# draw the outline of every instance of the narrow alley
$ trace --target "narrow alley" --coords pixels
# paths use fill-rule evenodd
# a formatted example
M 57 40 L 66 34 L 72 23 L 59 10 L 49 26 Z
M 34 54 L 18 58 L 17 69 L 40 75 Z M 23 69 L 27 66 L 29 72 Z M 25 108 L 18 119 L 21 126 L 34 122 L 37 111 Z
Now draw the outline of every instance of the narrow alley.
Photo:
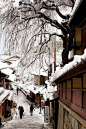
M 15 111 L 15 113 L 12 120 L 8 121 L 3 123 L 4 127 L 3 125 L 2 129 L 52 129 L 51 125 L 50 128 L 47 123 L 44 123 L 44 121 L 43 110 L 41 115 L 40 113 L 39 115 L 40 109 L 36 108 L 34 109 L 32 117 L 30 114 L 30 106 L 26 99 L 25 95 L 20 91 L 19 92 L 18 97 L 16 94 L 14 98 L 15 100 L 16 103 L 17 101 L 17 107 Z M 19 115 L 18 106 L 21 106 L 21 104 L 24 108 L 24 115 L 22 119 L 20 119 Z

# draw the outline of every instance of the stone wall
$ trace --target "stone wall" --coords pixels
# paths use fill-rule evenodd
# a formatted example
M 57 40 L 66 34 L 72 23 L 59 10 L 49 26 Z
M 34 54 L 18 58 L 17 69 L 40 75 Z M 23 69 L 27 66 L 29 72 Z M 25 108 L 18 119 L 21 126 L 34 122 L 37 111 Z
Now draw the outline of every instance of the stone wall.
M 58 117 L 57 128 L 58 129 L 86 129 L 86 120 L 82 118 L 82 117 L 77 114 L 72 110 L 65 105 L 63 103 L 59 101 Z

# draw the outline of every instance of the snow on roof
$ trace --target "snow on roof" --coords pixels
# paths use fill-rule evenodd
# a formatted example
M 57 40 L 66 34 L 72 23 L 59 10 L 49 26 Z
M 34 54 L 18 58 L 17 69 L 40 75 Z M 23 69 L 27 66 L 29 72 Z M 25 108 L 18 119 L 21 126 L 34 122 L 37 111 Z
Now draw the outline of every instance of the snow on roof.
M 39 94 L 43 94 L 44 99 L 46 102 L 49 97 L 49 100 L 53 100 L 54 98 L 53 99 L 53 94 L 56 90 L 57 92 L 57 86 L 54 87 L 49 85 L 48 89 L 46 89 L 44 85 L 33 85 L 35 84 L 31 85 L 31 83 L 29 86 L 29 82 L 25 84 L 19 83 L 15 83 L 16 86 L 20 88 L 22 88 L 20 89 L 24 92 L 26 92 L 26 94 L 29 94 L 31 90 L 34 94 L 41 93 Z M 46 81 L 46 82 L 50 83 L 47 81 Z M 50 90 L 49 91 L 49 89 L 50 89 Z
M 0 55 L 0 59 L 1 61 L 6 59 L 11 57 L 7 55 Z
M 12 57 L 11 57 L 6 60 L 10 61 L 16 61 L 20 59 L 20 57 L 16 56 Z
M 46 80 L 45 82 L 47 85 L 47 89 L 48 93 L 52 92 L 53 94 L 56 90 L 57 92 L 57 86 L 53 86 L 51 81 L 50 83 L 49 80 Z
M 13 82 L 14 86 L 18 87 L 19 89 L 24 87 L 25 85 L 21 83 L 14 82 L 14 84 Z
M 4 88 L 2 87 L 0 87 L 0 94 L 4 92 Z
M 43 85 L 38 85 L 40 86 L 36 85 L 38 86 L 34 85 L 31 85 L 27 87 L 28 89 L 29 90 L 33 92 L 34 94 L 41 93 L 41 91 L 46 87 Z
M 14 81 L 16 78 L 15 74 L 10 74 L 8 78 L 7 79 L 11 81 Z
M 82 2 L 84 0 L 76 0 L 74 6 L 74 7 L 70 15 L 71 15 L 70 21 L 68 22 L 70 22 L 75 14 L 75 13 L 79 7 L 79 6 Z
M 29 86 L 29 82 L 25 84 L 19 83 L 15 83 L 16 86 L 20 88 L 28 94 L 29 94 L 31 90 L 34 94 L 40 93 L 38 92 L 42 93 L 42 89 L 43 91 L 45 89 L 45 85 L 33 85 L 35 84 L 31 85 L 31 83 Z
M 14 91 L 10 91 L 10 94 L 7 99 L 11 101 L 13 101 L 14 95 Z
M 46 88 L 42 90 L 41 93 L 42 95 L 43 93 L 43 97 L 46 102 L 49 97 L 49 95 L 47 89 Z
M 1 72 L 7 75 L 8 75 L 12 74 L 13 70 L 9 68 L 1 70 Z
M 19 83 L 21 84 L 17 84 L 17 86 L 19 89 L 20 87 L 22 91 L 27 93 L 25 94 L 29 94 L 30 92 L 30 90 L 28 88 L 29 83 L 23 84 Z
M 16 68 L 17 67 L 19 62 L 20 62 L 20 57 L 17 56 L 6 58 L 7 56 L 4 58 L 1 57 L 1 61 L 4 61 L 2 62 L 4 63 L 0 62 L 0 69 L 6 68 L 9 67 Z M 7 62 L 10 62 L 10 65 L 7 64 Z M 3 54 L 3 56 L 4 56 L 4 55 Z
M 19 1 L 21 0 L 15 0 L 14 4 L 12 5 L 15 7 L 19 7 Z
M 5 63 L 0 62 L 0 69 L 7 68 L 9 67 L 9 65 Z
M 4 102 L 6 97 L 9 95 L 10 91 L 9 90 L 5 90 L 4 88 L 0 87 L 0 105 Z M 2 91 L 3 90 L 3 93 Z M 1 94 L 1 92 L 2 92 L 2 93 Z
M 19 62 L 20 62 L 20 59 L 16 61 L 11 61 L 12 65 L 11 63 L 10 67 L 15 68 L 17 67 Z
M 82 63 L 82 59 L 84 62 L 86 59 L 86 50 L 85 48 L 84 53 L 83 55 L 76 55 L 74 56 L 74 60 L 67 64 L 62 68 L 60 68 L 57 70 L 56 71 L 52 76 L 50 79 L 51 82 L 55 81 L 57 79 L 68 71 L 74 67 L 78 66 L 77 65 Z
M 17 67 L 20 60 L 16 60 L 18 61 L 14 61 L 10 62 L 13 64 L 9 65 L 6 63 L 0 62 L 0 69 L 8 68 L 13 67 L 11 68 L 16 68 Z
M 23 89 L 27 94 L 30 94 L 30 91 L 27 86 L 24 86 Z

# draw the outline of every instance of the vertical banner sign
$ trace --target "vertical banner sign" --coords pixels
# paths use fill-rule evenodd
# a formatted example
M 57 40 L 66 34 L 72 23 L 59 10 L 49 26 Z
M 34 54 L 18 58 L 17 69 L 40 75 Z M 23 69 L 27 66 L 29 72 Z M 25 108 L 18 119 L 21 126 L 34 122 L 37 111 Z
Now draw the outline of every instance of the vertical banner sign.
M 49 115 L 50 117 L 49 112 L 49 106 L 45 106 L 44 111 L 44 120 L 49 120 Z
M 54 74 L 56 70 L 56 36 L 55 34 L 54 45 Z

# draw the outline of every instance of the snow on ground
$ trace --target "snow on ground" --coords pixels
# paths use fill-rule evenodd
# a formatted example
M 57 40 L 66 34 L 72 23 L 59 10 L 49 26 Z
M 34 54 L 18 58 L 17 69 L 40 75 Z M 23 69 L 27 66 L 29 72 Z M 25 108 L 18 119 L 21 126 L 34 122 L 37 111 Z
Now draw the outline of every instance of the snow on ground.
M 28 102 L 27 103 L 26 98 L 24 94 L 20 91 L 19 90 L 19 95 L 17 95 L 19 96 L 15 95 L 14 99 L 17 103 L 17 107 L 15 111 L 16 114 L 14 116 L 12 120 L 2 123 L 5 125 L 1 128 L 4 129 L 34 129 L 32 128 L 37 129 L 42 129 L 43 123 L 46 127 L 46 122 L 45 124 L 44 121 L 43 111 L 42 109 L 42 114 L 39 114 L 40 110 L 41 109 L 35 108 L 35 111 L 33 111 L 33 116 L 30 116 L 30 106 Z M 22 119 L 19 118 L 19 115 L 18 106 L 21 106 L 21 104 L 24 108 L 24 115 Z M 44 128 L 46 129 L 48 128 Z

